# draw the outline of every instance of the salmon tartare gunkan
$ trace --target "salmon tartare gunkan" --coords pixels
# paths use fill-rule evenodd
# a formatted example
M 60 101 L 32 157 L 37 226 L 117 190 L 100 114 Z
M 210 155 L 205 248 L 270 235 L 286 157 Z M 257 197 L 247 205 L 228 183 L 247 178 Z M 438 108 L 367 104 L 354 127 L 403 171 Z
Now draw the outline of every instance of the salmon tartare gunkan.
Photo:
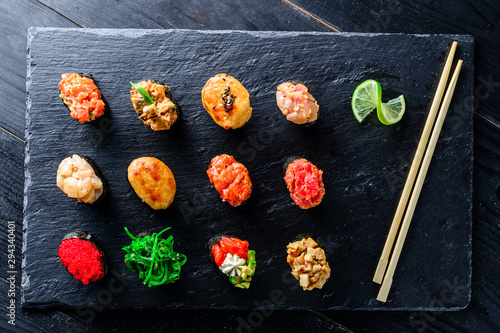
M 66 73 L 61 76 L 61 80 L 59 83 L 60 94 L 59 96 L 70 111 L 70 115 L 81 123 L 87 123 L 95 120 L 103 115 L 105 111 L 105 105 L 100 92 L 89 74 Z
M 302 209 L 308 209 L 316 206 L 320 204 L 325 193 L 324 185 L 322 177 L 323 171 L 319 170 L 314 164 L 303 158 L 289 158 L 285 164 L 285 176 L 284 178 L 293 201 Z
M 223 199 L 228 202 L 231 206 L 235 207 L 239 206 L 250 197 L 252 190 L 252 185 L 247 168 L 242 164 L 238 162 L 231 155 L 223 154 L 213 158 L 207 171 L 210 181 Z

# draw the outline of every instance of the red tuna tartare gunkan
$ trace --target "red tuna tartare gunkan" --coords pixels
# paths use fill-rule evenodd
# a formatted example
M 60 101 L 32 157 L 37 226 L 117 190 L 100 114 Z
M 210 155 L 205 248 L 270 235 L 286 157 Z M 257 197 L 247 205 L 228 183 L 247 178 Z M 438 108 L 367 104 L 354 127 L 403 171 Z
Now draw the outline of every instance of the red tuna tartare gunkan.
M 299 158 L 290 163 L 287 167 L 284 179 L 290 192 L 290 195 L 294 202 L 302 209 L 306 209 L 314 207 L 320 204 L 325 193 L 324 184 L 322 178 L 323 172 L 310 162 L 303 158 Z
M 213 158 L 207 171 L 210 181 L 221 195 L 222 199 L 226 200 L 231 206 L 236 207 L 240 205 L 251 196 L 252 189 L 252 185 L 247 168 L 242 164 L 236 161 L 233 157 L 226 154 L 222 154 Z
M 59 97 L 63 100 L 64 104 L 69 108 L 71 117 L 75 118 L 81 123 L 87 123 L 95 120 L 103 115 L 105 110 L 105 104 L 101 97 L 101 94 L 94 82 L 91 78 L 74 73 L 66 73 L 61 76 L 62 79 L 59 83 L 60 94 Z

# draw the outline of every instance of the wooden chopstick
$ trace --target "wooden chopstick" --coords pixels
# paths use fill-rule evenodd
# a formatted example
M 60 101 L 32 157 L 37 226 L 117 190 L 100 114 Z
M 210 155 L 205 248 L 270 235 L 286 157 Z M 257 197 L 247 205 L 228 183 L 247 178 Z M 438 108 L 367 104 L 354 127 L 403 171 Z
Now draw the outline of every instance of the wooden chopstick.
M 447 90 L 437 118 L 436 123 L 432 132 L 428 147 L 425 153 L 420 171 L 418 174 L 417 178 L 398 237 L 390 262 L 381 287 L 378 294 L 377 299 L 382 302 L 386 301 L 393 279 L 394 274 L 402 249 L 416 206 L 435 148 L 438 139 L 452 98 L 456 85 L 463 61 L 458 59 L 458 62 Z
M 448 79 L 457 45 L 455 40 L 452 45 L 435 94 L 416 152 L 399 202 L 397 208 L 393 221 L 378 264 L 376 270 L 373 280 L 376 283 L 381 284 L 389 261 L 389 256 L 391 251 L 412 189 L 414 184 L 417 173 L 421 163 L 422 159 L 436 116 Z

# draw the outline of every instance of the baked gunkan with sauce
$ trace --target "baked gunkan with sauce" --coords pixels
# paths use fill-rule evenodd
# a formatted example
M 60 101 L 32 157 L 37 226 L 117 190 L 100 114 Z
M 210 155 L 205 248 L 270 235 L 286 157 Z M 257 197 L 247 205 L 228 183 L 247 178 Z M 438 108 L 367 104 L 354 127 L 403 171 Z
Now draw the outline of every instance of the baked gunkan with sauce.
M 252 109 L 250 105 L 249 94 L 246 88 L 235 78 L 226 74 L 220 73 L 209 79 L 206 83 L 202 90 L 202 100 L 203 106 L 217 124 L 227 130 L 228 128 L 236 129 L 242 127 L 251 117 L 252 113 Z
M 144 80 L 132 85 L 132 89 L 130 91 L 130 99 L 136 112 L 145 125 L 150 126 L 153 131 L 166 130 L 170 129 L 178 119 L 180 115 L 180 110 L 176 102 L 171 93 L 171 90 L 169 86 L 160 84 L 159 82 L 150 80 Z
M 319 114 L 319 105 L 316 100 L 309 91 L 308 87 L 300 81 L 295 80 L 282 83 L 277 87 L 275 95 L 277 104 L 282 113 L 286 116 L 287 120 L 299 125 L 308 126 L 312 125 L 317 121 Z
M 60 93 L 59 96 L 70 112 L 71 117 L 75 118 L 81 123 L 87 123 L 93 121 L 102 116 L 105 112 L 106 106 L 99 90 L 95 84 L 90 74 L 86 73 L 66 73 L 61 76 L 59 84 Z
M 169 167 L 160 160 L 153 157 L 142 157 L 136 159 L 131 162 L 128 168 L 128 180 L 137 195 L 154 210 L 165 209 L 169 207 L 173 202 L 176 191 L 176 184 L 174 176 Z
M 236 161 L 233 156 L 223 154 L 215 157 L 211 160 L 207 173 L 211 182 L 219 193 L 223 200 L 227 201 L 231 206 L 235 207 L 239 206 L 247 200 L 251 195 L 253 186 L 247 168 L 242 164 Z

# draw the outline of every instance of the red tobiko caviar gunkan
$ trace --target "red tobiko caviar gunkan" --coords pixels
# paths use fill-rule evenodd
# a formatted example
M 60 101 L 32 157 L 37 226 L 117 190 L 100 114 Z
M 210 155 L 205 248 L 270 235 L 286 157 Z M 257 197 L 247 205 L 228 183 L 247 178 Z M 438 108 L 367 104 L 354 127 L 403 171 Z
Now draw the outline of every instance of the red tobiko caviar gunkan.
M 104 253 L 100 249 L 93 241 L 90 234 L 84 231 L 79 231 L 77 232 L 73 232 L 65 236 L 63 240 L 60 244 L 58 253 L 60 260 L 68 271 L 78 280 L 87 285 L 88 283 L 97 281 L 103 278 L 107 270 Z

